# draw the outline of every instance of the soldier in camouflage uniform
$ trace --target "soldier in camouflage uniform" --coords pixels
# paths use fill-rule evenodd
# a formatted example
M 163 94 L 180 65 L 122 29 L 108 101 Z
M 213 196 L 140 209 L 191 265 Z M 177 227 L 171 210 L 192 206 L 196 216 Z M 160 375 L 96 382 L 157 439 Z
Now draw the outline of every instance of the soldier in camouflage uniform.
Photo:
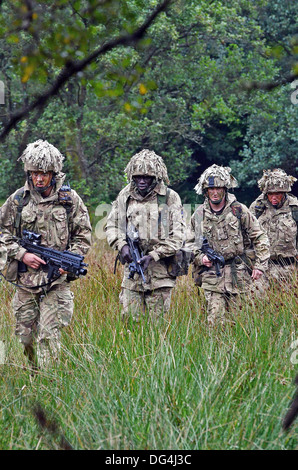
M 106 231 L 108 244 L 120 253 L 120 258 L 125 265 L 120 300 L 122 307 L 122 319 L 127 320 L 131 316 L 134 321 L 138 321 L 147 314 L 154 319 L 169 311 L 172 290 L 175 285 L 176 279 L 169 275 L 166 262 L 168 258 L 181 248 L 184 241 L 185 225 L 180 197 L 177 193 L 166 186 L 169 182 L 166 167 L 161 157 L 157 155 L 152 151 L 145 149 L 132 157 L 125 170 L 129 183 L 119 194 L 113 205 L 107 221 Z M 143 282 L 140 274 L 135 274 L 133 279 L 129 279 L 129 264 L 132 260 L 126 238 L 126 230 L 133 226 L 139 231 L 140 245 L 143 255 L 141 262 L 147 282 Z M 166 207 L 166 218 L 162 215 Z
M 187 238 L 187 245 L 194 253 L 193 275 L 195 283 L 203 288 L 207 303 L 208 325 L 223 324 L 226 320 L 225 315 L 231 301 L 235 301 L 239 293 L 246 292 L 248 287 L 261 278 L 267 267 L 267 261 L 269 257 L 269 239 L 261 229 L 257 219 L 253 216 L 245 205 L 237 202 L 235 196 L 227 191 L 237 186 L 236 180 L 230 173 L 230 168 L 218 166 L 214 164 L 202 174 L 195 188 L 196 194 L 205 194 L 205 202 L 199 206 L 192 216 Z M 225 265 L 221 270 L 221 275 L 217 276 L 213 265 L 206 255 L 201 252 L 203 238 L 206 238 L 211 248 L 224 257 Z M 250 266 L 250 261 L 246 254 L 246 250 L 252 242 L 254 247 L 256 256 L 254 266 Z
M 88 212 L 80 197 L 74 190 L 70 190 L 65 200 L 65 193 L 60 190 L 66 177 L 61 171 L 64 158 L 58 150 L 46 141 L 39 140 L 28 145 L 20 158 L 23 162 L 27 178 L 25 186 L 11 195 L 3 205 L 0 211 L 0 225 L 7 231 L 4 235 L 8 256 L 8 267 L 6 273 L 7 279 L 16 282 L 18 286 L 13 300 L 13 308 L 16 319 L 16 334 L 24 347 L 24 352 L 33 367 L 37 365 L 42 368 L 48 364 L 51 359 L 57 360 L 59 356 L 61 328 L 70 324 L 73 312 L 73 294 L 70 289 L 69 281 L 74 279 L 60 268 L 60 276 L 49 284 L 46 272 L 42 270 L 43 260 L 34 254 L 28 252 L 18 244 L 15 236 L 20 237 L 24 228 L 41 234 L 41 244 L 54 249 L 62 251 L 66 249 L 81 255 L 86 255 L 91 243 L 91 228 Z M 18 261 L 23 261 L 27 268 L 27 272 L 17 272 Z M 35 340 L 38 346 L 35 350 Z
M 251 205 L 250 209 L 254 215 L 258 218 L 261 226 L 268 236 L 270 243 L 270 257 L 268 274 L 269 278 L 280 280 L 285 279 L 291 279 L 294 273 L 297 269 L 297 243 L 298 203 L 298 199 L 289 193 L 293 184 L 297 179 L 292 176 L 287 175 L 285 171 L 281 169 L 276 169 L 272 170 L 264 170 L 262 178 L 257 182 L 262 193 Z

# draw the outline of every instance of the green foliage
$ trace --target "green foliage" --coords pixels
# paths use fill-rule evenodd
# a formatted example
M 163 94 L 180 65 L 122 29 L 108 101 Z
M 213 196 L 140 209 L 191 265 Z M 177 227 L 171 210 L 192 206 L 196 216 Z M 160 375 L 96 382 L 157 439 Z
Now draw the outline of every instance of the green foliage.
M 280 167 L 290 174 L 295 174 L 298 170 L 297 162 L 298 142 L 297 115 L 297 110 L 290 100 L 290 90 L 287 85 L 267 96 L 268 98 L 265 103 L 259 102 L 254 111 L 252 111 L 247 123 L 247 132 L 244 140 L 245 144 L 242 151 L 240 152 L 241 160 L 229 162 L 241 185 L 248 187 L 255 185 L 255 181 L 262 176 L 263 169 Z

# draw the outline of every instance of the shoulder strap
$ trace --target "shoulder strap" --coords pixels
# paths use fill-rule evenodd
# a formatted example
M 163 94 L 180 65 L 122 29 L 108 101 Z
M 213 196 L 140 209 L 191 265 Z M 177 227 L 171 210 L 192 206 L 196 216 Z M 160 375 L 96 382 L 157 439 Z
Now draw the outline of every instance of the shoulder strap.
M 255 215 L 257 219 L 261 216 L 264 211 L 266 207 L 262 202 L 260 202 L 255 206 L 254 210 L 255 208 Z
M 242 221 L 242 216 L 243 212 L 241 204 L 237 201 L 235 201 L 231 203 L 231 207 L 233 215 L 239 220 L 239 224 L 240 228 L 243 238 L 244 243 L 248 243 L 248 236 L 245 229 L 244 229 Z
M 231 203 L 231 207 L 233 214 L 240 222 L 241 224 L 241 217 L 243 212 L 242 209 L 241 205 L 236 201 L 235 201 Z
M 163 225 L 166 234 L 169 230 L 168 225 L 168 217 L 167 210 L 168 212 L 168 207 L 164 207 L 168 205 L 168 201 L 170 192 L 170 189 L 167 187 L 165 195 L 162 195 L 158 194 L 157 197 L 158 206 L 164 205 L 162 206 L 164 206 L 160 212 L 159 210 L 158 221 L 158 226 Z
M 14 197 L 14 203 L 15 203 L 17 207 L 17 211 L 14 223 L 14 227 L 16 235 L 20 237 L 21 236 L 20 232 L 21 222 L 21 216 L 23 208 L 27 205 L 30 199 L 30 192 L 26 192 L 25 198 L 24 195 L 25 190 L 22 186 L 16 193 Z
M 290 206 L 292 214 L 292 216 L 298 226 L 298 206 Z
M 168 204 L 168 201 L 170 190 L 167 186 L 166 193 L 165 195 L 161 195 L 159 194 L 157 195 L 158 205 L 167 204 Z

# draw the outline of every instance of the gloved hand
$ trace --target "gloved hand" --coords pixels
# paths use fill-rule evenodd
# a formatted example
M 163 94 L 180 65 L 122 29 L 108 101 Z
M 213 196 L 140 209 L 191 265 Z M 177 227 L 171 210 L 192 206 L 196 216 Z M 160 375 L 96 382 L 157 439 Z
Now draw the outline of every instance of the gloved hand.
M 121 250 L 121 251 L 120 255 L 122 259 L 125 263 L 129 263 L 132 262 L 132 258 L 130 254 L 129 246 L 128 245 L 124 245 Z
M 144 271 L 146 271 L 149 265 L 149 264 L 153 258 L 152 257 L 151 255 L 147 255 L 143 256 L 139 261 L 139 265 L 140 263 Z

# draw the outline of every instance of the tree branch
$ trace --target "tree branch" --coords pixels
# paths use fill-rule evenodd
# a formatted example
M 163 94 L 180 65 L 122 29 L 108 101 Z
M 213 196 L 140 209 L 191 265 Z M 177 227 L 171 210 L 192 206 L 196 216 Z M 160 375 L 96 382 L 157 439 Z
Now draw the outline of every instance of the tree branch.
M 285 77 L 280 79 L 280 80 L 268 82 L 255 82 L 257 81 L 248 82 L 244 84 L 242 84 L 242 89 L 247 90 L 245 91 L 261 90 L 270 91 L 280 86 L 290 83 L 296 79 L 298 75 L 296 74 L 292 74 Z
M 30 113 L 37 108 L 44 108 L 51 97 L 55 96 L 70 78 L 79 72 L 83 71 L 86 67 L 96 60 L 100 56 L 105 54 L 119 46 L 126 46 L 135 44 L 143 37 L 150 26 L 161 12 L 166 10 L 173 0 L 164 0 L 151 14 L 142 25 L 131 34 L 124 35 L 107 42 L 84 59 L 77 61 L 69 61 L 56 79 L 51 87 L 22 109 L 16 111 L 4 126 L 4 128 L 0 135 L 0 141 L 4 140 L 13 128 Z

